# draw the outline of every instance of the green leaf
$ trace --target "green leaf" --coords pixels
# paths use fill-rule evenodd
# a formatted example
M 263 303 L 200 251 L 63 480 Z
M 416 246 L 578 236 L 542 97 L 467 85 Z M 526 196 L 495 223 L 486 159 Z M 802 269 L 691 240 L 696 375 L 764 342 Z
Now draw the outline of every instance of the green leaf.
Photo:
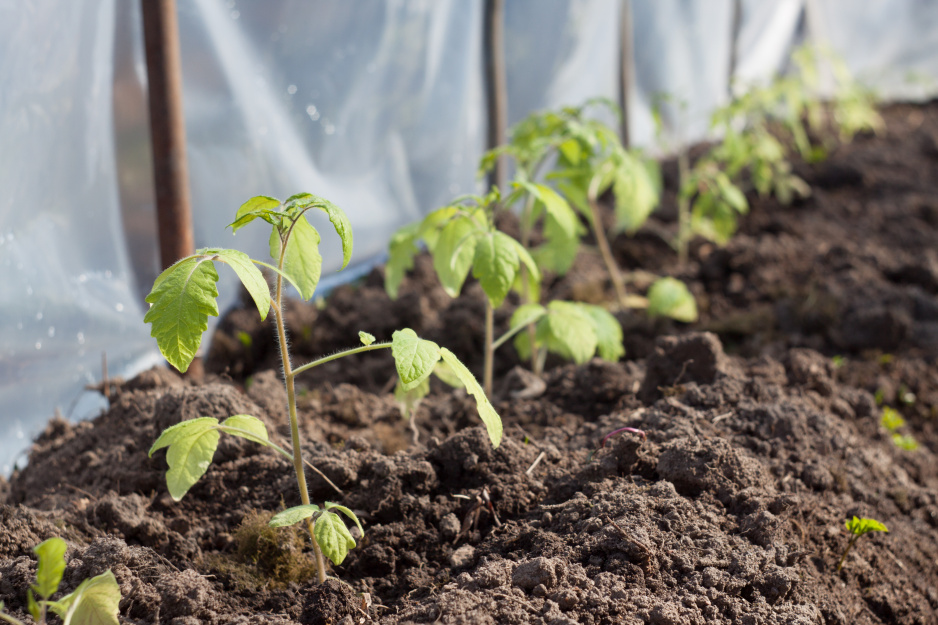
M 268 524 L 271 527 L 280 527 L 291 526 L 317 514 L 320 510 L 319 506 L 312 504 L 306 504 L 292 507 L 275 514 L 270 520 Z
M 480 417 L 485 425 L 490 439 L 494 447 L 499 446 L 502 435 L 502 421 L 486 396 L 482 387 L 464 364 L 448 349 L 443 348 L 439 351 L 443 360 L 450 368 L 455 376 L 461 381 L 467 392 L 475 398 Z
M 585 311 L 593 321 L 593 327 L 598 343 L 598 351 L 602 359 L 612 362 L 620 360 L 625 354 L 623 331 L 620 323 L 610 312 L 601 307 L 592 305 L 583 305 Z
M 198 253 L 179 261 L 161 273 L 154 283 L 153 288 L 144 300 L 151 305 L 144 318 L 144 323 L 152 323 L 151 336 L 155 338 L 161 352 L 168 362 L 181 372 L 185 372 L 198 351 L 203 332 L 208 328 L 208 315 L 218 316 L 218 309 L 216 299 L 218 295 L 216 284 L 219 278 L 210 256 Z
M 343 263 L 340 269 L 344 269 L 350 261 L 353 249 L 353 238 L 351 225 L 345 212 L 337 206 L 324 198 L 307 193 L 300 193 L 292 196 L 284 202 L 284 208 L 295 216 L 313 208 L 320 209 L 326 213 L 341 240 L 343 249 Z
M 904 435 L 897 433 L 893 433 L 892 436 L 893 443 L 898 447 L 906 451 L 914 451 L 919 448 L 919 444 L 913 436 L 908 435 Z
M 567 237 L 575 237 L 579 224 L 577 216 L 567 201 L 553 189 L 547 185 L 536 183 L 522 183 L 523 187 L 544 205 L 547 214 L 554 219 L 557 225 Z
M 855 535 L 860 536 L 873 531 L 888 532 L 887 527 L 882 523 L 874 519 L 860 518 L 853 516 L 853 518 L 845 522 L 846 529 Z
M 418 223 L 403 227 L 393 235 L 389 244 L 389 257 L 385 267 L 385 288 L 392 300 L 397 298 L 400 286 L 407 272 L 414 268 L 414 258 L 419 251 L 416 243 L 419 237 L 419 229 L 422 224 Z
M 375 342 L 375 337 L 371 334 L 363 331 L 359 331 L 359 338 L 363 345 L 369 346 Z
M 260 270 L 255 266 L 251 258 L 246 254 L 237 250 L 223 249 L 207 249 L 202 252 L 216 256 L 218 260 L 226 263 L 233 269 L 256 304 L 262 320 L 266 319 L 271 303 L 270 287 Z
M 202 417 L 181 422 L 166 429 L 154 443 L 149 452 L 150 457 L 156 451 L 164 447 L 169 447 L 166 458 L 169 466 L 166 476 L 168 489 L 174 500 L 179 501 L 207 470 L 215 453 L 219 439 L 218 420 L 211 417 Z
M 237 436 L 265 445 L 269 442 L 268 432 L 264 423 L 256 417 L 250 415 L 242 414 L 229 417 L 222 422 L 220 426 L 226 433 Z M 228 430 L 223 428 L 235 428 L 244 432 Z
M 63 619 L 63 625 L 119 625 L 118 616 L 119 605 L 121 598 L 120 588 L 112 572 L 109 570 L 102 574 L 82 582 L 75 591 L 55 602 L 48 602 L 49 608 Z
M 514 281 L 520 265 L 520 260 L 517 248 L 517 242 L 509 236 L 499 231 L 480 236 L 476 245 L 473 267 L 473 276 L 478 279 L 493 308 L 497 308 L 502 304 Z
M 434 268 L 445 291 L 452 297 L 457 297 L 473 263 L 477 238 L 479 233 L 477 224 L 470 217 L 457 217 L 448 222 L 443 228 L 432 250 Z
M 409 390 L 404 390 L 401 380 L 398 379 L 394 392 L 395 398 L 399 404 L 403 415 L 405 419 L 411 419 L 416 408 L 420 401 L 430 393 L 429 376 Z M 438 373 L 439 362 L 437 367 L 434 371 Z
M 519 306 L 512 315 L 510 321 L 510 325 L 511 329 L 527 326 L 538 321 L 548 312 L 542 305 L 533 303 Z
M 649 290 L 647 296 L 649 303 L 647 311 L 650 316 L 666 316 L 682 322 L 695 322 L 698 317 L 697 307 L 693 296 L 685 284 L 675 278 L 665 277 L 656 281 Z
M 41 608 L 36 600 L 31 588 L 27 590 L 27 608 L 34 621 L 40 622 L 41 616 Z M 4 606 L 3 602 L 0 602 L 0 611 L 2 611 Z
M 257 196 L 250 199 L 241 206 L 236 214 L 235 221 L 228 225 L 235 234 L 240 229 L 255 219 L 260 218 L 266 221 L 272 225 L 277 225 L 283 213 L 277 212 L 281 205 L 278 199 L 266 196 Z
M 562 276 L 572 267 L 580 247 L 580 228 L 571 237 L 559 226 L 552 216 L 547 215 L 544 222 L 543 231 L 545 242 L 533 251 L 534 259 L 539 267 L 553 271 Z
M 317 230 L 310 225 L 305 216 L 300 216 L 293 225 L 284 255 L 283 272 L 290 277 L 293 283 L 300 287 L 300 296 L 307 301 L 312 298 L 321 276 L 322 264 L 322 257 L 318 249 L 321 238 Z M 278 231 L 275 227 L 272 231 L 270 238 L 270 252 L 275 261 L 279 259 L 281 252 L 281 239 Z
M 334 513 L 326 511 L 317 519 L 314 529 L 314 536 L 324 555 L 335 564 L 340 565 L 346 557 L 349 550 L 356 546 L 356 542 L 340 517 Z
M 906 423 L 898 411 L 891 407 L 885 406 L 883 409 L 881 417 L 881 425 L 891 432 L 903 427 Z
M 37 584 L 30 586 L 40 598 L 47 599 L 55 593 L 61 581 L 66 565 L 64 556 L 67 549 L 65 541 L 58 537 L 51 537 L 33 548 L 34 553 L 38 556 Z
M 548 316 L 537 325 L 537 337 L 539 344 L 546 346 L 548 350 L 558 354 L 579 364 L 587 362 L 595 353 L 598 346 L 598 340 L 594 327 L 593 320 L 581 304 L 554 300 L 548 306 Z
M 634 155 L 626 152 L 622 163 L 616 168 L 613 181 L 613 190 L 615 197 L 615 210 L 617 218 L 617 228 L 630 234 L 636 232 L 645 222 L 660 202 L 660 173 L 653 161 L 645 161 Z
M 441 348 L 435 342 L 420 339 L 412 329 L 407 329 L 395 331 L 392 336 L 392 353 L 404 392 L 414 388 L 432 373 L 441 355 Z
M 326 501 L 324 504 L 325 509 L 330 510 L 337 510 L 341 512 L 351 519 L 356 525 L 363 537 L 364 533 L 364 530 L 357 516 L 353 511 L 346 507 L 341 505 Z
M 450 386 L 456 388 L 463 388 L 464 386 L 459 377 L 455 374 L 450 366 L 445 361 L 441 360 L 435 365 L 434 373 L 441 381 Z

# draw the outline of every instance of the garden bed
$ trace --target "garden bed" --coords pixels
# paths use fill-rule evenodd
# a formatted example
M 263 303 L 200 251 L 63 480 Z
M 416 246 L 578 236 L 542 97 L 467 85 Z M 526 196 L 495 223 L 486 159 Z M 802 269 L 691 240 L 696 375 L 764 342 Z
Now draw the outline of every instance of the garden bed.
M 623 268 L 673 274 L 687 282 L 701 307 L 700 323 L 688 326 L 621 312 L 628 355 L 622 363 L 550 364 L 541 384 L 523 369 L 509 347 L 498 353 L 494 402 L 505 424 L 505 441 L 493 450 L 467 396 L 438 387 L 416 410 L 416 443 L 391 394 L 393 366 L 390 354 L 367 354 L 325 365 L 299 383 L 301 424 L 308 457 L 335 485 L 308 471 L 312 499 L 340 502 L 361 516 L 367 533 L 330 580 L 320 587 L 297 534 L 270 537 L 258 512 L 300 503 L 290 463 L 241 438 L 223 437 L 211 469 L 180 503 L 166 492 L 164 454 L 145 454 L 161 430 L 186 418 L 247 413 L 262 418 L 279 443 L 290 438 L 272 331 L 249 306 L 224 318 L 206 359 L 206 380 L 196 383 L 157 369 L 110 388 L 111 409 L 92 421 L 74 425 L 55 419 L 36 443 L 27 466 L 0 490 L 0 597 L 12 611 L 25 611 L 25 591 L 36 570 L 30 548 L 51 535 L 62 535 L 70 546 L 63 590 L 110 567 L 122 588 L 121 618 L 138 623 L 717 623 L 938 623 L 938 105 L 894 106 L 884 111 L 887 131 L 840 148 L 824 164 L 798 167 L 814 194 L 790 207 L 756 199 L 737 236 L 723 249 L 698 241 L 682 269 L 665 241 L 674 227 L 674 165 L 664 166 L 671 193 L 650 225 L 636 236 L 615 239 L 614 250 Z M 340 287 L 321 306 L 291 305 L 288 310 L 296 361 L 355 344 L 359 329 L 384 340 L 402 326 L 450 348 L 476 372 L 481 369 L 483 295 L 473 282 L 453 301 L 439 287 L 424 257 L 393 302 L 384 294 L 380 269 L 357 285 Z M 547 286 L 553 296 L 597 302 L 613 299 L 598 255 L 586 249 L 568 275 Z M 843 520 L 854 515 L 880 519 L 891 531 L 860 538 L 840 572 L 834 570 L 848 539 Z M 901 450 L 880 425 L 881 403 L 898 408 L 920 449 Z M 484 488 L 498 513 L 480 512 L 475 525 L 463 528 Z M 597 451 L 602 436 L 624 425 L 643 429 L 648 439 L 622 433 Z M 495 316 L 505 330 L 511 306 Z

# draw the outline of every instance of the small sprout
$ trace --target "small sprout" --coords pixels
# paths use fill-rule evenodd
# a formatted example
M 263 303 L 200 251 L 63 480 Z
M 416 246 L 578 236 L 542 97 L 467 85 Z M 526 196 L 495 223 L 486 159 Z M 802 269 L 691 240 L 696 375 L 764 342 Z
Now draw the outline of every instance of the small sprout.
M 854 516 L 845 522 L 845 527 L 852 535 L 837 566 L 837 573 L 841 570 L 850 550 L 859 537 L 865 534 L 876 531 L 888 533 L 888 529 L 884 524 L 876 520 Z
M 893 432 L 901 427 L 905 426 L 906 422 L 898 412 L 891 407 L 885 406 L 883 409 L 881 419 L 881 425 L 891 432 Z
M 359 338 L 363 345 L 368 346 L 372 344 L 376 340 L 374 336 L 368 333 L 363 331 L 359 331 Z
M 914 405 L 916 401 L 916 396 L 908 387 L 903 384 L 900 387 L 898 398 L 903 405 L 910 406 Z
M 877 361 L 881 366 L 886 366 L 891 364 L 894 360 L 894 356 L 889 353 L 885 353 L 878 356 Z
M 834 369 L 837 370 L 841 369 L 844 365 L 846 361 L 844 356 L 840 355 L 836 355 L 831 358 L 831 362 Z
M 598 449 L 593 451 L 588 458 L 588 462 L 591 462 L 596 452 L 605 447 L 609 439 L 616 435 L 624 432 L 627 433 L 631 433 L 640 436 L 643 442 L 647 439 L 646 433 L 641 429 L 630 427 L 621 427 L 605 435 L 601 441 Z
M 877 406 L 882 406 L 885 401 L 885 396 L 884 398 L 885 393 L 884 389 L 878 388 L 874 394 L 874 400 Z
M 896 446 L 906 451 L 914 451 L 918 449 L 919 445 L 915 438 L 910 435 L 903 435 L 897 431 L 906 426 L 906 422 L 898 412 L 891 407 L 887 406 L 882 409 L 881 425 L 888 430 L 891 435 L 891 439 Z
M 52 537 L 32 549 L 39 559 L 36 581 L 27 592 L 27 607 L 34 621 L 40 625 L 46 625 L 47 614 L 50 610 L 61 618 L 65 625 L 118 625 L 118 610 L 121 597 L 120 589 L 112 572 L 108 570 L 102 574 L 84 581 L 71 593 L 54 602 L 49 598 L 58 591 L 66 566 L 64 557 L 67 547 L 65 541 L 58 537 Z M 21 621 L 5 613 L 0 601 L 0 619 L 12 625 L 24 625 Z
M 252 338 L 250 334 L 244 331 L 239 331 L 237 337 L 239 341 L 245 349 L 250 349 L 252 346 Z

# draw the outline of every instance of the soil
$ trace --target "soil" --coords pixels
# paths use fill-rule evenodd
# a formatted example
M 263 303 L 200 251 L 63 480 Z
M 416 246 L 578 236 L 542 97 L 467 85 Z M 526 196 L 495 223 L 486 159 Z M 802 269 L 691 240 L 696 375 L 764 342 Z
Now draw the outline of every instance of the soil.
M 33 447 L 28 466 L 0 487 L 0 598 L 20 617 L 36 564 L 30 548 L 51 535 L 62 535 L 70 544 L 63 590 L 110 568 L 122 587 L 121 619 L 129 623 L 502 623 L 797 624 L 938 624 L 938 103 L 896 106 L 885 109 L 886 131 L 838 148 L 823 165 L 797 165 L 814 194 L 790 207 L 756 197 L 739 233 L 724 249 L 697 240 L 687 267 L 679 267 L 665 240 L 674 229 L 675 164 L 664 163 L 669 194 L 651 225 L 636 236 L 614 240 L 615 254 L 642 289 L 641 270 L 674 275 L 688 282 L 701 308 L 701 322 L 689 326 L 622 312 L 628 355 L 620 364 L 595 360 L 580 367 L 553 361 L 537 385 L 508 348 L 500 351 L 495 404 L 505 423 L 505 440 L 493 450 L 466 394 L 437 388 L 416 410 L 417 444 L 390 392 L 393 367 L 389 354 L 373 353 L 327 365 L 303 380 L 299 403 L 306 457 L 341 490 L 307 471 L 312 499 L 338 501 L 359 513 L 367 532 L 328 583 L 316 585 L 301 534 L 266 535 L 264 512 L 300 503 L 290 464 L 241 438 L 223 437 L 210 469 L 181 502 L 173 502 L 164 485 L 165 453 L 145 453 L 162 429 L 187 418 L 248 413 L 262 419 L 281 442 L 289 436 L 271 329 L 248 307 L 231 312 L 220 324 L 206 362 L 206 378 L 197 382 L 157 368 L 112 388 L 109 409 L 90 422 L 52 421 Z M 421 257 L 396 302 L 384 295 L 380 268 L 359 284 L 337 288 L 320 306 L 290 305 L 289 316 L 296 362 L 354 344 L 359 329 L 385 339 L 403 326 L 449 347 L 478 372 L 481 365 L 481 291 L 470 283 L 459 300 L 450 300 L 437 285 L 426 258 Z M 612 293 L 597 254 L 587 248 L 569 274 L 547 285 L 552 296 L 604 302 Z M 839 573 L 835 567 L 849 539 L 843 522 L 854 515 L 881 520 L 890 530 L 860 538 Z M 920 449 L 901 450 L 879 422 L 883 403 L 899 409 Z M 624 425 L 643 429 L 647 438 L 621 433 L 599 448 L 604 435 Z M 496 515 L 476 503 L 488 494 Z M 511 304 L 495 320 L 504 329 Z

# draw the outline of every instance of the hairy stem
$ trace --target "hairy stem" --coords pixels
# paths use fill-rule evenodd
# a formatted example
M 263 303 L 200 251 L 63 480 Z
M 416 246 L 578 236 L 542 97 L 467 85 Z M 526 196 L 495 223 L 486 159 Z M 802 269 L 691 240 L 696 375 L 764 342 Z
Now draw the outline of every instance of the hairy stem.
M 329 356 L 323 357 L 314 361 L 305 364 L 293 370 L 293 376 L 312 368 L 343 357 L 369 351 L 380 349 L 391 348 L 392 342 L 383 342 L 366 346 L 362 346 L 338 352 Z
M 12 625 L 25 625 L 23 622 L 10 615 L 9 615 L 4 612 L 0 612 L 0 620 L 1 620 Z
M 484 358 L 483 386 L 486 396 L 492 397 L 493 368 L 494 356 L 494 310 L 490 301 L 486 296 L 485 303 L 485 335 Z
M 274 310 L 285 384 L 287 395 L 293 453 L 293 462 L 302 504 L 306 505 L 310 504 L 308 489 L 306 482 L 299 434 L 294 381 L 295 374 L 292 370 L 287 343 L 282 304 L 282 273 L 278 273 L 276 281 L 275 302 Z M 323 583 L 326 579 L 325 563 L 322 552 L 315 538 L 313 520 L 307 520 L 307 528 L 312 542 L 317 568 L 318 582 Z M 287 241 L 282 241 L 281 252 L 277 268 L 282 271 Z

